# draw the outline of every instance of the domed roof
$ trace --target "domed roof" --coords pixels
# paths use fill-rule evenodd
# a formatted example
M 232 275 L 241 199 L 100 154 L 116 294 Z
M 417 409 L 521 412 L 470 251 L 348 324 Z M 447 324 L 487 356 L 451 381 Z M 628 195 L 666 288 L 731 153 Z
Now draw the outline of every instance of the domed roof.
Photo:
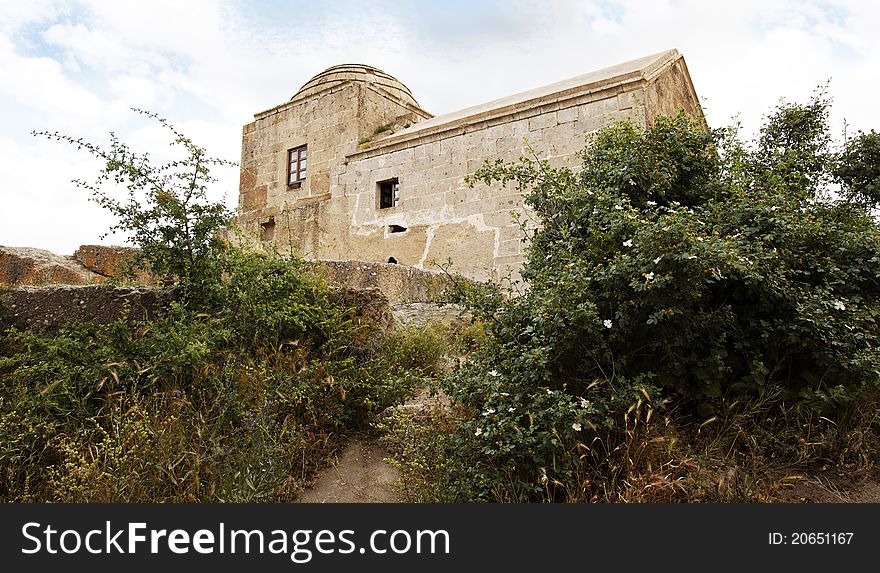
M 343 64 L 328 68 L 305 83 L 291 99 L 298 99 L 312 95 L 320 91 L 348 81 L 360 82 L 372 84 L 383 89 L 392 95 L 416 107 L 420 107 L 408 88 L 394 77 L 376 68 L 360 64 Z

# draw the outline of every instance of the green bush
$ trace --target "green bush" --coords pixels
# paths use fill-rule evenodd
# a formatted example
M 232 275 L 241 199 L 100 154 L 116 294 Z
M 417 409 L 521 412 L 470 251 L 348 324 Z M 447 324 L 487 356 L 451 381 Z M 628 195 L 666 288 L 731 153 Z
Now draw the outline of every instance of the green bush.
M 58 133 L 34 134 L 74 144 L 106 162 L 95 183 L 76 182 L 118 218 L 113 230 L 128 232 L 139 249 L 134 261 L 164 283 L 177 285 L 180 298 L 162 317 L 135 323 L 124 317 L 107 326 L 72 324 L 53 337 L 10 331 L 0 334 L 0 499 L 22 501 L 125 501 L 129 502 L 190 501 L 271 501 L 292 499 L 346 432 L 363 428 L 374 413 L 411 395 L 414 387 L 436 373 L 441 356 L 438 337 L 405 332 L 371 341 L 354 322 L 354 309 L 346 308 L 301 261 L 247 252 L 220 239 L 229 214 L 221 203 L 208 202 L 209 166 L 224 165 L 156 115 L 143 112 L 169 130 L 188 156 L 161 166 L 152 166 L 148 154 L 136 154 L 113 135 L 108 149 Z M 126 186 L 128 195 L 121 201 L 103 189 L 105 182 Z
M 555 498 L 547 483 L 568 490 L 591 454 L 596 432 L 623 431 L 627 413 L 634 408 L 660 409 L 673 403 L 680 415 L 712 416 L 728 401 L 753 396 L 767 387 L 778 387 L 787 401 L 827 414 L 856 400 L 864 388 L 876 388 L 880 375 L 877 331 L 880 301 L 880 226 L 862 201 L 833 198 L 833 185 L 840 182 L 838 156 L 856 162 L 850 146 L 842 156 L 832 149 L 827 124 L 828 103 L 820 94 L 806 105 L 783 104 L 768 119 L 756 144 L 744 144 L 733 129 L 707 131 L 685 117 L 659 118 L 645 131 L 623 122 L 601 128 L 584 151 L 581 172 L 552 168 L 548 162 L 526 159 L 514 164 L 486 164 L 471 181 L 514 182 L 528 191 L 527 202 L 541 224 L 533 234 L 523 275 L 529 286 L 522 295 L 506 301 L 490 288 L 462 290 L 458 297 L 485 323 L 492 342 L 450 380 L 447 390 L 473 413 L 459 425 L 452 467 L 464 498 L 529 500 Z
M 405 398 L 434 371 L 438 359 L 431 343 L 407 333 L 369 346 L 358 343 L 351 310 L 332 303 L 321 281 L 303 272 L 301 263 L 236 252 L 222 261 L 226 279 L 214 290 L 216 297 L 229 303 L 196 309 L 177 303 L 162 317 L 132 326 L 125 318 L 107 326 L 71 325 L 52 337 L 8 330 L 0 341 L 0 499 L 48 501 L 267 501 L 292 499 L 338 441 L 335 437 L 365 426 L 372 414 Z M 410 351 L 424 355 L 422 362 L 400 354 Z
M 235 164 L 210 156 L 207 151 L 182 134 L 166 120 L 153 113 L 132 108 L 138 113 L 158 122 L 172 137 L 171 146 L 184 153 L 166 164 L 154 165 L 149 153 L 138 153 L 111 132 L 109 145 L 105 147 L 58 132 L 31 132 L 35 136 L 67 143 L 85 151 L 103 162 L 103 167 L 94 181 L 76 179 L 72 183 L 91 194 L 91 199 L 109 211 L 117 219 L 107 234 L 118 231 L 126 235 L 129 241 L 138 248 L 124 270 L 128 278 L 135 278 L 136 269 L 145 269 L 162 282 L 180 284 L 184 301 L 198 301 L 208 296 L 221 277 L 220 254 L 226 246 L 220 232 L 230 223 L 231 214 L 222 202 L 208 200 L 208 186 L 216 181 L 210 174 L 211 167 Z M 124 198 L 118 197 L 113 188 L 124 186 L 127 192 Z

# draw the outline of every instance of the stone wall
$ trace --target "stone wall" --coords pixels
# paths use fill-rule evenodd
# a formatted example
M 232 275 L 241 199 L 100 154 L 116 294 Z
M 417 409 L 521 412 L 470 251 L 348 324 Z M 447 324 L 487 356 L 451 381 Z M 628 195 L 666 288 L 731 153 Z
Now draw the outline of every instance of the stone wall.
M 121 269 L 122 262 L 134 252 L 130 247 L 81 246 L 72 257 L 59 256 L 41 249 L 0 247 L 0 286 L 5 285 L 13 287 L 54 284 L 81 285 L 98 283 L 118 273 Z M 449 278 L 444 274 L 392 264 L 355 261 L 313 261 L 308 263 L 311 270 L 322 276 L 331 288 L 355 290 L 368 289 L 378 289 L 392 305 L 401 303 L 430 302 L 446 288 Z M 151 277 L 145 273 L 138 273 L 136 279 L 144 285 L 153 285 Z
M 378 129 L 410 124 L 431 116 L 413 104 L 399 98 L 387 84 L 373 86 L 363 81 L 352 81 L 358 74 L 342 74 L 342 79 L 307 84 L 288 102 L 257 114 L 254 121 L 243 127 L 238 226 L 244 230 L 248 239 L 283 244 L 294 243 L 300 256 L 314 256 L 323 237 L 314 222 L 321 218 L 322 203 L 331 197 L 331 170 L 344 163 L 346 155 L 355 152 L 362 142 L 376 138 Z M 288 150 L 307 144 L 307 178 L 297 187 L 288 184 Z M 375 77 L 364 71 L 363 77 Z
M 107 324 L 126 314 L 133 320 L 154 317 L 176 298 L 176 290 L 146 286 L 124 287 L 88 283 L 104 280 L 104 276 L 95 273 L 84 265 L 110 273 L 117 271 L 120 257 L 131 256 L 131 248 L 86 246 L 80 248 L 74 257 L 62 257 L 45 250 L 22 248 L 18 249 L 0 248 L 0 329 L 10 326 L 43 334 L 56 332 L 66 322 L 88 322 L 96 324 Z M 331 300 L 355 309 L 354 321 L 363 328 L 362 338 L 388 334 L 395 324 L 391 309 L 430 302 L 447 286 L 449 280 L 446 275 L 390 264 L 353 261 L 310 261 L 310 269 L 323 277 L 331 288 Z
M 157 316 L 178 296 L 176 290 L 145 287 L 116 287 L 108 285 L 49 285 L 40 287 L 24 286 L 0 290 L 0 328 L 12 327 L 41 334 L 55 333 L 62 325 L 72 322 L 86 322 L 96 324 L 107 324 L 127 315 L 132 321 Z
M 122 317 L 128 318 L 130 322 L 157 317 L 162 314 L 177 297 L 179 292 L 175 289 L 148 287 L 120 287 L 108 285 L 49 285 L 40 287 L 26 286 L 0 290 L 0 330 L 10 327 L 39 334 L 56 334 L 64 324 L 81 322 L 99 325 L 108 324 Z M 329 299 L 334 303 L 354 310 L 353 322 L 360 328 L 356 342 L 363 342 L 386 336 L 391 332 L 395 324 L 387 297 L 379 289 L 332 288 Z
M 333 287 L 353 289 L 377 289 L 386 296 L 390 304 L 431 302 L 448 286 L 450 278 L 443 274 L 394 264 L 353 261 L 322 261 L 309 262 L 313 269 Z

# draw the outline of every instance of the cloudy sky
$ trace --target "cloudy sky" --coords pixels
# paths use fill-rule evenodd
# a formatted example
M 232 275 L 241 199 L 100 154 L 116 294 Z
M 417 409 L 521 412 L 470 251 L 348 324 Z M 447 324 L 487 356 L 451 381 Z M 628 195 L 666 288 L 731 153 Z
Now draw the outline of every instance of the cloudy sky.
M 252 120 L 253 114 L 288 100 L 307 79 L 333 64 L 354 62 L 380 67 L 407 85 L 425 110 L 441 114 L 663 50 L 677 47 L 684 55 L 711 126 L 727 125 L 736 114 L 748 131 L 781 99 L 805 101 L 816 87 L 830 80 L 835 130 L 880 129 L 880 111 L 875 102 L 880 89 L 880 1 L 682 0 L 678 1 L 498 0 L 321 1 L 263 0 L 0 0 L 0 245 L 43 247 L 67 255 L 82 243 L 121 243 L 119 236 L 98 240 L 112 220 L 69 181 L 94 175 L 98 166 L 89 156 L 65 145 L 29 136 L 32 130 L 56 130 L 102 143 L 111 129 L 137 148 L 163 156 L 169 143 L 162 130 L 128 110 L 135 107 L 156 111 L 216 156 L 238 160 L 242 125 Z M 234 207 L 237 194 L 237 170 L 218 171 L 220 181 L 213 193 Z

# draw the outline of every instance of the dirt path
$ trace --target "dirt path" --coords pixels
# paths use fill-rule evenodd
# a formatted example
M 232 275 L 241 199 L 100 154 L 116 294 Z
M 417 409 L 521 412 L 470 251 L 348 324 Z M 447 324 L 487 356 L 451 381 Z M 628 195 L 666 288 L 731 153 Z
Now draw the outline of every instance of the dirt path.
M 880 502 L 880 473 L 876 473 L 856 479 L 837 473 L 833 470 L 824 470 L 800 480 L 789 489 L 780 494 L 779 501 L 791 503 L 876 503 Z
M 393 486 L 399 475 L 399 471 L 384 461 L 389 454 L 373 442 L 353 437 L 334 463 L 320 473 L 318 478 L 312 487 L 304 491 L 298 500 L 299 503 L 394 503 L 400 501 Z

